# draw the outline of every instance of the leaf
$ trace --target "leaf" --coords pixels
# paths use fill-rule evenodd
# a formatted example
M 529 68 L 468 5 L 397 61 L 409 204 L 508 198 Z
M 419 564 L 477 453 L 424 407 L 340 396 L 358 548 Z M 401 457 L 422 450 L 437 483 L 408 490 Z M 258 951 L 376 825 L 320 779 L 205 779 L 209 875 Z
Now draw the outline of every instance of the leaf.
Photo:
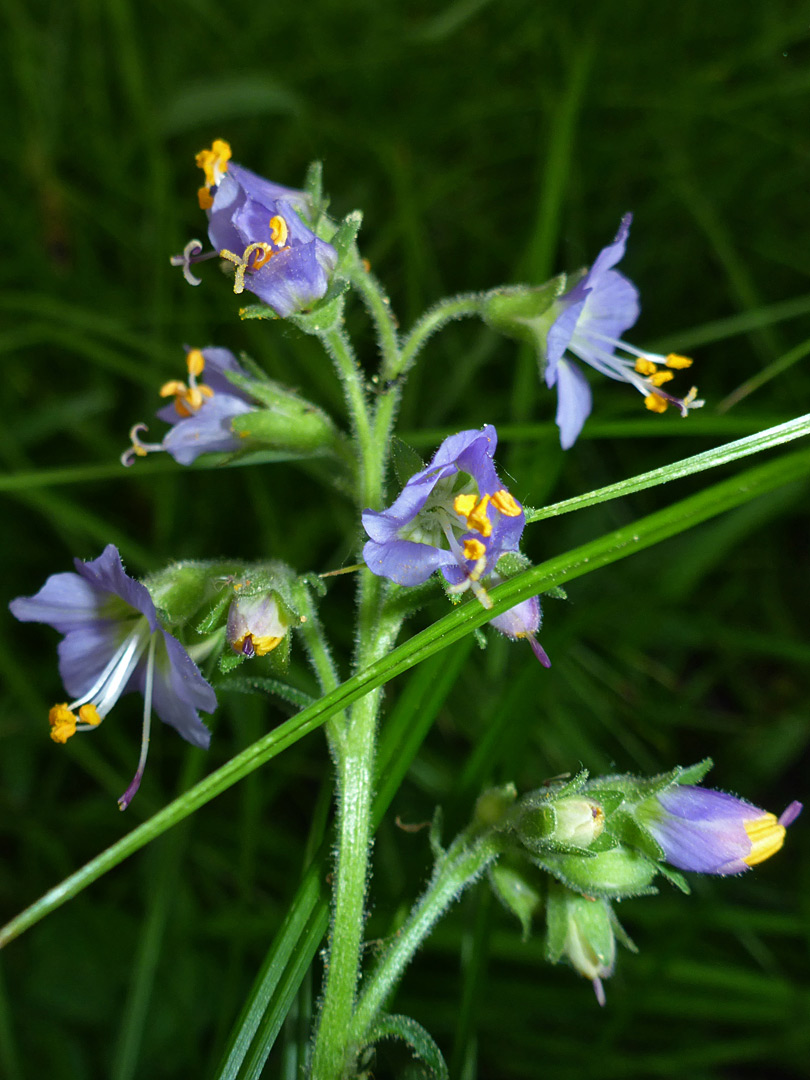
M 382 1014 L 375 1022 L 368 1034 L 367 1046 L 386 1038 L 399 1038 L 408 1044 L 416 1057 L 427 1065 L 436 1080 L 449 1080 L 448 1069 L 440 1050 L 430 1034 L 419 1024 L 411 1018 L 399 1015 L 388 1015 Z

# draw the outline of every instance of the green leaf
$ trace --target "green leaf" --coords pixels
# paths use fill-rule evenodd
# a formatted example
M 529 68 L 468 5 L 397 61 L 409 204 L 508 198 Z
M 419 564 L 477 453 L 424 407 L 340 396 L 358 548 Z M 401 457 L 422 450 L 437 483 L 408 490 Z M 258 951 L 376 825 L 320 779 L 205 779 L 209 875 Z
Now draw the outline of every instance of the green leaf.
M 219 691 L 231 691 L 248 694 L 261 693 L 271 694 L 287 701 L 297 707 L 302 709 L 312 706 L 317 700 L 304 691 L 278 680 L 263 676 L 232 677 L 218 683 L 215 688 Z
M 413 1019 L 404 1016 L 381 1014 L 369 1031 L 367 1040 L 368 1046 L 385 1038 L 399 1038 L 406 1042 L 411 1048 L 415 1056 L 427 1065 L 436 1080 L 450 1080 L 446 1063 L 436 1043 L 425 1029 Z

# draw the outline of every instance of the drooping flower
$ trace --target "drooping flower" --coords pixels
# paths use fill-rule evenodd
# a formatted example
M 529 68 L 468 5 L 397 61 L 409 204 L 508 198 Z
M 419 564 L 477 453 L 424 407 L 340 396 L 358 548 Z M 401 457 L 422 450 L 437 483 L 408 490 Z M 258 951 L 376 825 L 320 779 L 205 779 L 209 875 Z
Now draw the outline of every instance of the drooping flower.
M 230 605 L 227 624 L 226 638 L 233 651 L 246 657 L 263 656 L 276 649 L 283 640 L 290 627 L 290 621 L 280 606 L 277 598 L 273 592 L 263 592 L 255 595 L 236 596 Z
M 51 739 L 62 744 L 76 733 L 93 730 L 102 722 L 123 694 L 138 691 L 144 695 L 143 732 L 140 758 L 134 778 L 119 800 L 119 807 L 125 810 L 139 788 L 148 751 L 152 710 L 196 747 L 208 748 L 211 736 L 197 711 L 214 712 L 217 696 L 180 642 L 160 625 L 152 598 L 144 585 L 126 574 L 117 548 L 110 543 L 97 559 L 87 562 L 75 559 L 76 572 L 54 573 L 35 596 L 17 598 L 9 604 L 11 612 L 20 621 L 46 623 L 65 636 L 58 646 L 60 675 L 71 702 L 55 705 L 50 711 Z
M 497 444 L 496 430 L 489 424 L 481 430 L 465 430 L 444 440 L 428 466 L 411 477 L 394 503 L 384 511 L 364 510 L 361 520 L 370 539 L 363 548 L 364 561 L 372 572 L 407 587 L 423 583 L 439 569 L 453 595 L 470 589 L 486 609 L 493 606 L 483 582 L 500 583 L 494 569 L 503 553 L 517 552 L 526 519 L 521 504 L 508 492 L 499 479 L 492 460 Z M 536 596 L 492 620 L 494 627 L 512 638 L 528 637 L 540 661 L 548 666 L 548 658 L 533 637 L 540 624 L 540 606 Z
M 548 386 L 557 388 L 558 404 L 556 417 L 562 448 L 567 449 L 575 442 L 591 410 L 591 390 L 582 372 L 570 357 L 575 356 L 609 378 L 629 383 L 643 395 L 645 405 L 651 412 L 662 413 L 673 403 L 685 417 L 689 409 L 703 406 L 694 387 L 681 399 L 661 388 L 674 378 L 674 371 L 690 367 L 693 360 L 673 353 L 665 356 L 639 350 L 623 341 L 622 334 L 637 322 L 640 310 L 638 290 L 622 273 L 614 269 L 624 255 L 632 217 L 628 214 L 623 218 L 613 243 L 603 249 L 582 279 L 570 291 L 552 303 L 552 314 L 556 316 L 548 331 L 546 340 L 545 379 Z
M 200 283 L 190 270 L 192 265 L 216 254 L 235 265 L 234 292 L 251 291 L 283 317 L 308 308 L 324 295 L 337 262 L 337 253 L 332 246 L 315 235 L 300 219 L 310 209 L 308 196 L 303 192 L 270 182 L 231 161 L 231 147 L 223 140 L 215 140 L 210 150 L 203 150 L 196 157 L 197 165 L 204 170 L 205 184 L 198 191 L 200 207 L 208 213 L 209 235 L 214 251 L 206 254 L 199 240 L 190 241 L 182 255 L 172 258 L 172 264 L 182 266 L 187 280 L 194 285 Z
M 578 895 L 554 881 L 549 885 L 546 910 L 547 926 L 546 950 L 548 958 L 553 964 L 565 959 L 580 975 L 591 980 L 599 1006 L 604 1006 L 606 1001 L 602 980 L 613 975 L 616 959 L 616 929 L 626 944 L 633 946 L 621 929 L 607 900 Z
M 125 466 L 131 466 L 137 457 L 142 457 L 151 452 L 166 451 L 180 464 L 189 465 L 202 453 L 235 451 L 241 447 L 240 438 L 232 431 L 231 422 L 235 417 L 255 409 L 249 397 L 228 380 L 226 372 L 246 375 L 233 354 L 226 348 L 189 349 L 186 357 L 188 384 L 179 380 L 170 380 L 160 388 L 160 397 L 173 397 L 175 401 L 156 412 L 158 418 L 172 425 L 161 443 L 146 443 L 141 440 L 140 433 L 149 429 L 143 424 L 137 424 L 130 430 L 131 446 L 120 459 Z M 199 381 L 204 371 L 206 382 Z
M 675 785 L 652 796 L 637 807 L 636 816 L 663 848 L 667 861 L 679 869 L 717 875 L 738 874 L 767 859 L 780 850 L 784 842 L 786 829 L 798 816 L 802 808 L 801 803 L 793 801 L 779 819 L 741 799 L 720 791 L 691 785 Z

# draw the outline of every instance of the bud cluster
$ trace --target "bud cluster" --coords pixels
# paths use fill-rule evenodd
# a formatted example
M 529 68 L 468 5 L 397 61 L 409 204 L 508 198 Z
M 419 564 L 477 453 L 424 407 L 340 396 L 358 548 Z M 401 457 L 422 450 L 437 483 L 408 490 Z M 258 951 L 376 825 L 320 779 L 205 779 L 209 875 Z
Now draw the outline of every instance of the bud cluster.
M 793 801 L 779 819 L 733 795 L 697 786 L 713 764 L 708 760 L 688 768 L 677 768 L 653 778 L 624 775 L 590 780 L 586 769 L 567 782 L 553 781 L 517 800 L 506 788 L 486 793 L 480 798 L 475 820 L 495 828 L 504 836 L 506 851 L 500 863 L 490 870 L 490 883 L 498 898 L 520 921 L 526 937 L 533 916 L 545 907 L 548 958 L 553 964 L 563 959 L 593 983 L 599 1004 L 604 1004 L 602 980 L 613 972 L 617 940 L 632 950 L 636 949 L 619 924 L 610 902 L 629 897 L 655 894 L 654 880 L 659 873 L 687 894 L 690 888 L 679 870 L 719 875 L 738 874 L 774 855 L 784 843 L 786 827 L 800 814 L 801 804 Z

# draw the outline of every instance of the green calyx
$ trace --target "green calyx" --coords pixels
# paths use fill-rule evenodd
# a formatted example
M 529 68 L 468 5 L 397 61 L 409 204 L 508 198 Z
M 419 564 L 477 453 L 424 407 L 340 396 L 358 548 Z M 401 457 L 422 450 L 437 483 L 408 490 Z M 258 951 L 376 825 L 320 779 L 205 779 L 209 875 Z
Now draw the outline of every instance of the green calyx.
M 564 273 L 539 286 L 518 285 L 493 289 L 484 296 L 481 313 L 483 320 L 493 329 L 509 337 L 529 344 L 535 349 L 541 362 L 545 359 L 547 334 L 558 314 L 553 304 L 566 290 L 568 279 Z

